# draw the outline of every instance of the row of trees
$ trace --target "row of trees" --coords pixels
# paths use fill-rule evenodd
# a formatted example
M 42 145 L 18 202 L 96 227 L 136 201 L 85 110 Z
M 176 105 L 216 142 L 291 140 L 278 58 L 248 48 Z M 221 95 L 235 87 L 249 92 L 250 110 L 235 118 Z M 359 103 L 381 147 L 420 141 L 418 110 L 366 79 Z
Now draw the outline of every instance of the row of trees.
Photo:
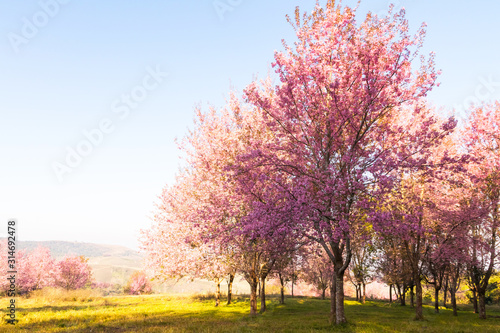
M 284 282 L 296 273 L 296 267 L 325 265 L 331 292 L 331 322 L 339 324 L 346 322 L 344 311 L 344 277 L 349 268 L 361 289 L 366 284 L 370 267 L 378 265 L 388 284 L 415 289 L 416 319 L 422 319 L 422 282 L 431 283 L 439 291 L 445 281 L 449 281 L 448 290 L 456 290 L 459 277 L 467 276 L 478 298 L 480 318 L 485 318 L 484 295 L 497 260 L 498 211 L 500 188 L 500 158 L 499 145 L 500 103 L 472 108 L 468 123 L 458 130 L 453 116 L 444 120 L 425 98 L 437 81 L 433 55 L 426 57 L 419 54 L 425 33 L 423 25 L 414 36 L 410 34 L 403 10 L 381 18 L 369 13 L 363 22 L 356 22 L 354 9 L 329 1 L 324 8 L 318 5 L 311 15 L 301 15 L 297 8 L 295 19 L 287 18 L 296 31 L 298 41 L 292 47 L 284 43 L 284 51 L 275 53 L 276 85 L 270 79 L 251 83 L 245 90 L 242 101 L 233 92 L 222 110 L 197 111 L 194 128 L 180 145 L 186 155 L 186 164 L 180 171 L 174 184 L 163 191 L 152 228 L 142 232 L 143 249 L 148 253 L 149 266 L 157 277 L 170 278 L 185 276 L 209 278 L 216 282 L 219 295 L 221 281 L 227 277 L 230 286 L 237 272 L 251 284 L 250 313 L 257 313 L 257 286 L 261 286 L 261 312 L 265 310 L 265 279 L 274 275 Z M 420 66 L 413 65 L 420 56 Z
M 26 294 L 32 291 L 48 287 L 59 287 L 68 290 L 79 289 L 91 284 L 92 280 L 92 273 L 91 268 L 88 264 L 88 259 L 82 256 L 68 256 L 57 262 L 51 255 L 49 249 L 43 247 L 39 247 L 30 252 L 23 250 L 16 253 L 15 267 L 18 273 L 16 277 L 15 284 L 17 294 Z M 2 242 L 1 247 L 1 261 L 0 265 L 3 272 L 7 272 L 11 270 L 8 266 L 8 259 L 7 242 Z M 5 293 L 11 288 L 11 281 L 5 278 L 0 281 L 0 291 Z
M 33 291 L 49 287 L 53 287 L 62 288 L 66 290 L 75 290 L 90 287 L 96 289 L 118 289 L 109 283 L 97 282 L 93 279 L 92 273 L 92 269 L 88 263 L 88 258 L 81 256 L 68 256 L 58 261 L 52 257 L 49 249 L 44 247 L 39 247 L 29 252 L 26 250 L 22 250 L 16 253 L 15 266 L 17 273 L 14 285 L 18 295 L 27 294 Z M 148 294 L 152 293 L 152 287 L 150 279 L 147 277 L 144 271 L 135 271 L 129 278 L 125 287 L 117 287 L 127 294 L 135 295 Z M 7 272 L 13 270 L 9 268 L 9 264 L 14 262 L 8 260 L 8 242 L 4 241 L 0 243 L 1 258 L 0 259 L 0 267 L 5 274 L 4 278 L 0 280 L 0 293 L 6 294 L 11 288 L 11 282 L 8 278 L 9 276 Z

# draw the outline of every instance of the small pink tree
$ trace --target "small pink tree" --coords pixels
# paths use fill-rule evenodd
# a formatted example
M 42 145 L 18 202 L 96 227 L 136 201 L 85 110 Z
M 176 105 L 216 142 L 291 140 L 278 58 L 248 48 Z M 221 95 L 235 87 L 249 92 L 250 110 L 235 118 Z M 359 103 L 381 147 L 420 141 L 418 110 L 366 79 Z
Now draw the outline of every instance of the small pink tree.
M 0 268 L 1 272 L 0 279 L 0 292 L 5 293 L 8 291 L 11 284 L 12 283 L 8 280 L 9 276 L 6 272 L 10 270 L 9 268 L 8 255 L 7 253 L 8 249 L 7 244 L 7 240 L 1 240 L 0 243 Z M 15 262 L 11 262 L 9 263 L 15 264 Z
M 57 263 L 57 272 L 55 284 L 60 287 L 70 290 L 78 289 L 82 288 L 91 283 L 92 279 L 92 273 L 91 268 L 88 264 L 88 259 L 83 256 L 74 256 L 72 257 L 68 257 L 62 260 Z
M 16 284 L 19 292 L 22 293 L 27 293 L 48 286 L 52 286 L 54 282 L 54 277 L 56 273 L 55 262 L 50 253 L 49 249 L 40 246 L 31 252 L 28 253 L 24 250 L 17 252 L 17 267 L 18 275 Z
M 132 295 L 139 295 L 148 294 L 152 293 L 152 287 L 150 281 L 146 276 L 145 272 L 141 271 L 136 271 L 131 275 L 127 286 L 125 290 L 128 293 Z
M 325 299 L 326 295 L 326 291 L 332 284 L 333 269 L 333 265 L 324 250 L 320 248 L 311 249 L 311 252 L 305 261 L 303 268 L 303 277 L 304 281 L 314 286 L 321 295 L 321 299 Z

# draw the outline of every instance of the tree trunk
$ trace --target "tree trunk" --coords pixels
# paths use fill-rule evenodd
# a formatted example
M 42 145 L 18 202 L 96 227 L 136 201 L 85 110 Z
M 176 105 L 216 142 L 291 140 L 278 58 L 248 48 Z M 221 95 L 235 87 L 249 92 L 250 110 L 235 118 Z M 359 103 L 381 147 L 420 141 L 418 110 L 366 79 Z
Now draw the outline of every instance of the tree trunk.
M 280 291 L 280 304 L 285 304 L 285 299 L 284 288 L 285 287 L 281 286 Z
M 291 286 L 291 296 L 293 299 L 294 295 L 294 280 L 292 277 Z
M 457 309 L 456 296 L 454 288 L 452 287 L 450 290 L 451 303 L 453 310 L 453 315 L 455 316 L 459 315 L 457 313 Z
M 479 305 L 479 318 L 482 319 L 486 319 L 485 296 L 485 292 L 483 292 L 480 290 L 478 291 Z
M 390 284 L 389 287 L 389 300 L 391 304 L 392 302 L 392 284 Z
M 415 287 L 416 291 L 416 310 L 415 308 L 416 313 L 415 320 L 422 320 L 424 319 L 423 312 L 423 298 L 422 287 L 421 283 L 420 278 L 417 274 L 414 278 Z
M 399 283 L 397 283 L 394 288 L 396 296 L 396 300 L 401 299 L 401 287 Z
M 330 302 L 331 307 L 330 312 L 330 323 L 333 324 L 336 322 L 336 287 L 335 272 L 330 286 L 330 298 L 331 304 Z
M 400 305 L 402 306 L 406 306 L 406 289 L 404 285 L 401 293 L 400 296 Z
M 344 304 L 344 285 L 343 280 L 344 272 L 343 272 L 336 274 L 336 324 L 342 324 L 347 322 L 345 317 Z
M 356 284 L 355 286 L 356 294 L 356 301 L 359 301 L 360 299 L 359 293 L 360 295 L 359 285 Z
M 450 280 L 450 284 L 449 288 L 450 292 L 451 303 L 453 310 L 453 315 L 455 316 L 459 315 L 457 314 L 457 310 L 456 293 L 458 291 L 460 283 L 460 269 L 461 265 L 459 263 L 458 265 L 454 267 L 454 270 Z
M 258 283 L 258 295 L 260 298 L 261 292 L 261 283 L 259 278 Z
M 410 292 L 411 303 L 411 307 L 414 307 L 415 306 L 414 301 L 414 285 L 411 285 Z
M 255 277 L 253 278 L 252 278 L 250 282 L 249 282 L 251 290 L 250 299 L 250 315 L 254 316 L 257 315 L 257 291 L 258 285 L 257 278 Z
M 448 306 L 446 305 L 447 303 L 448 284 L 448 276 L 445 280 L 444 288 L 443 293 L 444 293 L 443 298 L 443 305 L 445 308 Z
M 365 304 L 366 300 L 366 285 L 364 282 L 362 285 L 363 290 L 362 291 L 362 304 Z
M 322 244 L 329 255 L 334 267 L 333 268 L 334 272 L 333 276 L 334 278 L 332 282 L 335 284 L 335 322 L 337 326 L 347 322 L 345 315 L 344 302 L 344 274 L 350 262 L 352 253 L 351 252 L 350 241 L 349 237 L 346 237 L 345 242 L 341 247 L 338 243 L 330 242 L 331 248 L 329 249 L 323 242 Z M 342 254 L 345 249 L 345 260 Z
M 280 272 L 279 274 L 280 286 L 280 304 L 284 304 L 285 303 L 284 290 L 284 279 Z
M 260 285 L 261 287 L 260 298 L 261 300 L 260 313 L 264 313 L 266 310 L 266 306 L 265 289 L 265 278 L 261 278 L 260 281 L 261 281 Z
M 326 299 L 326 288 L 323 288 L 322 290 L 321 299 L 324 300 Z
M 216 282 L 217 284 L 216 293 L 215 297 L 216 295 L 216 301 L 215 305 L 216 307 L 219 306 L 220 302 L 220 298 L 221 294 L 220 289 L 220 280 L 217 280 Z
M 475 289 L 473 290 L 472 291 L 473 295 L 473 299 L 474 313 L 479 313 L 478 306 L 478 304 L 476 291 Z
M 435 309 L 435 313 L 439 313 L 439 288 L 435 287 L 435 303 L 434 305 Z M 437 287 L 437 283 L 436 281 L 436 285 Z
M 231 274 L 229 275 L 228 288 L 227 303 L 228 305 L 231 304 L 232 298 L 232 286 L 234 279 L 234 274 Z

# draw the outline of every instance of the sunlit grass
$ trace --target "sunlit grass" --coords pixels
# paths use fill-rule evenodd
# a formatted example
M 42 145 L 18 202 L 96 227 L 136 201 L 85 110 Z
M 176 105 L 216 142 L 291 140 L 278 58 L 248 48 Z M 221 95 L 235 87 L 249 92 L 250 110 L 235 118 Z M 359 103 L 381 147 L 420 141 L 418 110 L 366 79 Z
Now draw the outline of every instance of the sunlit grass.
M 340 327 L 333 328 L 328 324 L 329 301 L 312 298 L 299 298 L 287 299 L 285 305 L 280 305 L 275 297 L 270 297 L 266 314 L 249 317 L 249 301 L 247 297 L 236 297 L 234 304 L 215 307 L 213 300 L 186 296 L 155 295 L 151 296 L 91 297 L 83 295 L 82 297 L 61 298 L 56 301 L 44 297 L 38 298 L 19 298 L 17 315 L 19 322 L 15 328 L 3 322 L 0 327 L 1 332 L 25 331 L 30 332 L 309 332 L 324 331 L 347 332 L 500 332 L 500 312 L 498 307 L 489 307 L 487 311 L 491 317 L 486 320 L 480 320 L 477 315 L 473 314 L 469 306 L 463 306 L 458 318 L 452 316 L 452 310 L 442 309 L 440 314 L 434 314 L 433 308 L 427 305 L 424 309 L 425 321 L 419 322 L 413 321 L 414 311 L 410 306 L 402 307 L 396 304 L 369 301 L 364 305 L 351 300 L 346 300 L 346 313 L 349 323 Z M 2 299 L 2 308 L 6 308 L 8 299 Z

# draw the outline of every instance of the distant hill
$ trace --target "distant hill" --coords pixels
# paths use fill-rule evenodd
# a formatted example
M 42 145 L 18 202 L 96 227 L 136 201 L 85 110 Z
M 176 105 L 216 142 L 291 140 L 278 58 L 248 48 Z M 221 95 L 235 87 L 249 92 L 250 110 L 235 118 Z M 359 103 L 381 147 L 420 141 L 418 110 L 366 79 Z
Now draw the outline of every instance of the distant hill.
M 114 257 L 118 256 L 123 257 L 142 257 L 138 252 L 123 246 L 114 245 L 100 244 L 78 242 L 56 241 L 19 241 L 17 245 L 19 250 L 26 249 L 30 252 L 40 245 L 49 249 L 53 257 L 59 259 L 67 255 L 82 255 L 89 258 L 98 257 Z
M 40 246 L 48 248 L 55 259 L 59 260 L 67 256 L 78 255 L 82 255 L 89 258 L 89 263 L 93 270 L 93 276 L 97 281 L 115 284 L 115 283 L 123 285 L 127 282 L 131 274 L 135 271 L 143 269 L 143 262 L 144 256 L 136 251 L 123 246 L 77 242 L 55 241 L 19 241 L 17 244 L 18 250 L 24 250 L 31 251 Z

